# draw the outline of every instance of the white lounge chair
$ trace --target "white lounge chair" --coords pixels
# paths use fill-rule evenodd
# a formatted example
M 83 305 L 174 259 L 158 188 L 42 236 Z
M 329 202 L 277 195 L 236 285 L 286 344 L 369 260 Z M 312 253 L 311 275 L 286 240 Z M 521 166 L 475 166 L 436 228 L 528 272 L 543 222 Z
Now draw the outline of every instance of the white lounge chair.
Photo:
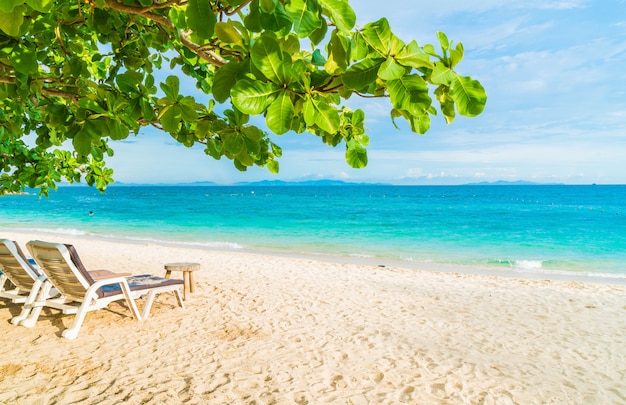
M 181 290 L 183 280 L 169 279 L 148 275 L 128 277 L 106 271 L 100 271 L 97 281 L 84 267 L 74 247 L 70 245 L 37 241 L 31 241 L 26 244 L 29 251 L 47 278 L 43 285 L 39 294 L 28 317 L 19 324 L 28 327 L 34 326 L 43 307 L 49 307 L 59 309 L 65 314 L 77 314 L 71 327 L 62 332 L 62 336 L 68 339 L 76 338 L 87 312 L 103 308 L 113 301 L 125 300 L 134 317 L 140 320 L 146 319 L 149 315 L 152 304 L 156 295 L 162 292 L 174 292 L 179 305 L 184 308 Z M 140 314 L 134 299 L 147 294 L 142 314 Z M 47 291 L 52 287 L 56 288 L 62 295 L 58 298 L 46 299 Z
M 6 239 L 0 239 L 0 271 L 0 297 L 9 299 L 12 303 L 24 303 L 21 314 L 11 319 L 12 324 L 18 324 L 27 317 L 46 277 L 37 266 L 31 263 L 26 257 L 16 242 Z M 59 294 L 55 290 L 48 290 L 48 297 Z

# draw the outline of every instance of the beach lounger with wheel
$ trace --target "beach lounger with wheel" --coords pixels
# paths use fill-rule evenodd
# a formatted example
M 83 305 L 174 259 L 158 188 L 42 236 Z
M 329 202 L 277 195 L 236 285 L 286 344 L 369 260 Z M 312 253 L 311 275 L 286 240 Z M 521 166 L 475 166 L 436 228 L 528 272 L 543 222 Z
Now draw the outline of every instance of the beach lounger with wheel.
M 29 251 L 47 278 L 44 282 L 29 314 L 20 324 L 27 327 L 34 326 L 43 307 L 59 309 L 65 314 L 76 314 L 73 325 L 62 332 L 62 336 L 68 339 L 76 339 L 87 312 L 104 308 L 114 301 L 125 300 L 133 316 L 140 321 L 146 319 L 149 315 L 152 304 L 157 294 L 164 292 L 174 293 L 180 307 L 184 308 L 181 292 L 183 280 L 170 279 L 149 275 L 134 276 L 130 277 L 107 271 L 90 272 L 86 270 L 73 245 L 35 241 L 31 241 L 26 244 Z M 45 298 L 49 288 L 55 288 L 61 295 L 57 298 Z M 144 308 L 141 314 L 138 309 L 134 299 L 145 296 Z

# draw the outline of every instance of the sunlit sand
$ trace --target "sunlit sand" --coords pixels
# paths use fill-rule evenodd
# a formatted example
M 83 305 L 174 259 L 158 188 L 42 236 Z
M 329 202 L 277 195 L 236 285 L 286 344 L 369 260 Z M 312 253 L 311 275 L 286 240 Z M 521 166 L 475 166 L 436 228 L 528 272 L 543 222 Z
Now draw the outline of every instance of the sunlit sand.
M 20 312 L 19 305 L 0 300 L 0 403 L 102 403 L 317 404 L 420 403 L 471 404 L 626 403 L 626 286 L 557 281 L 519 279 L 340 263 L 303 258 L 110 242 L 64 235 L 2 234 L 23 244 L 34 238 L 75 244 L 87 268 L 134 273 L 164 273 L 163 263 L 180 261 L 201 263 L 201 270 L 195 272 L 195 288 L 183 311 L 171 295 L 161 295 L 153 306 L 150 318 L 139 324 L 122 304 L 113 303 L 108 309 L 89 313 L 76 341 L 61 339 L 61 331 L 71 325 L 73 315 L 60 316 L 57 310 L 44 310 L 34 329 L 11 325 L 8 320 Z

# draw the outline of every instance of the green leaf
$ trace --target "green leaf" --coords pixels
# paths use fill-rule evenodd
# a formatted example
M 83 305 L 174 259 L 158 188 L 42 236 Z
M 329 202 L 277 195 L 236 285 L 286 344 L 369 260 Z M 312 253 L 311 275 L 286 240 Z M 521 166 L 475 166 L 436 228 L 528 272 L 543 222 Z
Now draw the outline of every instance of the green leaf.
M 433 45 L 429 44 L 427 44 L 423 46 L 423 48 L 424 52 L 430 55 L 435 56 L 436 54 L 436 52 Z
M 450 85 L 453 80 L 455 79 L 456 75 L 452 69 L 441 62 L 435 63 L 435 67 L 432 72 L 431 77 L 431 83 L 437 84 Z
M 347 32 L 351 31 L 354 27 L 356 22 L 356 16 L 353 10 L 346 1 L 338 0 L 319 0 L 319 2 L 328 13 L 330 19 L 340 31 Z
M 389 47 L 392 36 L 392 34 L 387 18 L 382 18 L 376 22 L 367 24 L 361 32 L 362 36 L 368 44 L 371 47 L 382 56 L 385 58 L 389 55 Z
M 236 7 L 248 2 L 248 0 L 223 0 L 222 2 L 234 7 Z
M 455 48 L 450 50 L 450 65 L 452 68 L 458 64 L 463 58 L 464 54 L 464 50 L 463 46 L 460 42 Z
M 85 156 L 89 155 L 91 151 L 92 141 L 91 137 L 85 129 L 82 129 L 75 135 L 72 141 L 72 144 L 75 150 L 79 155 L 83 155 Z
M 292 24 L 292 20 L 287 14 L 283 5 L 279 2 L 272 13 L 267 13 L 261 12 L 260 17 L 261 26 L 266 30 L 275 32 L 280 36 L 284 36 L 288 35 L 291 30 Z
M 106 110 L 99 105 L 99 104 L 92 100 L 88 98 L 83 98 L 79 99 L 78 104 L 80 107 L 88 110 L 98 114 L 105 114 Z
M 248 14 L 244 18 L 244 24 L 246 28 L 253 32 L 260 32 L 264 29 L 261 24 L 261 15 L 259 7 L 258 2 L 252 1 L 249 6 L 249 10 Z
M 399 129 L 395 121 L 395 118 L 402 117 L 406 119 L 409 123 L 412 131 L 416 133 L 423 134 L 429 129 L 430 125 L 430 118 L 427 112 L 421 114 L 417 116 L 410 114 L 406 111 L 397 109 L 392 109 L 391 114 L 392 122 L 397 129 Z
M 385 60 L 383 59 L 373 59 L 366 59 L 350 67 L 343 76 L 343 81 L 346 87 L 350 89 L 361 89 L 376 81 L 380 67 Z
M 132 94 L 137 94 L 139 91 L 138 85 L 142 82 L 143 78 L 141 74 L 136 72 L 128 71 L 121 74 L 116 74 L 115 80 L 120 89 L 123 93 Z
M 184 121 L 189 122 L 196 122 L 198 119 L 198 114 L 196 110 L 192 107 L 186 104 L 180 102 L 179 106 L 181 111 L 181 116 Z M 187 96 L 192 99 L 194 98 Z
M 282 148 L 279 146 L 270 141 L 271 149 L 275 157 L 282 157 Z
M 208 40 L 214 35 L 214 28 L 217 21 L 217 16 L 215 15 L 210 7 L 209 2 L 205 0 L 189 0 L 187 5 L 186 14 L 186 22 L 188 26 L 199 39 Z
M 179 127 L 182 117 L 182 113 L 179 106 L 175 105 L 171 105 L 163 109 L 160 114 L 159 119 L 163 128 L 167 132 L 174 133 L 178 131 Z
M 23 6 L 24 2 L 24 0 L 2 0 L 0 3 L 0 12 L 8 13 L 20 6 Z
M 437 99 L 440 103 L 440 107 L 445 119 L 447 124 L 452 123 L 456 116 L 455 105 L 454 101 L 449 94 L 449 88 L 445 86 L 441 85 L 435 91 L 435 95 Z
M 180 83 L 178 77 L 170 75 L 166 79 L 165 83 L 160 83 L 161 88 L 168 97 L 174 100 L 178 98 Z
M 404 110 L 409 112 L 413 115 L 417 115 L 421 114 L 430 107 L 432 101 L 428 93 L 428 88 L 422 77 L 418 75 L 409 75 L 396 80 L 388 81 L 387 86 L 393 108 Z
M 328 26 L 325 21 L 321 21 L 321 24 L 319 28 L 314 31 L 309 35 L 309 38 L 314 46 L 325 40 L 328 28 Z
M 469 77 L 465 76 L 457 76 L 452 82 L 450 89 L 450 94 L 456 103 L 459 114 L 468 117 L 473 117 L 479 115 L 484 109 L 487 99 L 486 93 L 480 82 Z
M 346 151 L 346 160 L 349 165 L 354 168 L 363 168 L 367 166 L 368 163 L 367 150 L 357 143 L 350 143 Z
M 242 129 L 242 133 L 245 135 L 246 139 L 250 140 L 257 144 L 262 140 L 264 136 L 264 132 L 259 129 L 258 127 L 254 126 L 246 126 Z
M 278 41 L 273 37 L 269 35 L 263 35 L 253 44 L 251 51 L 251 57 L 253 65 L 268 79 L 276 83 L 282 83 L 284 78 L 282 73 L 283 55 Z
M 259 0 L 259 5 L 261 10 L 265 13 L 266 13 L 270 14 L 274 12 L 276 5 L 276 1 L 274 0 Z
M 278 174 L 279 172 L 279 162 L 275 160 L 272 160 L 267 163 L 268 170 L 273 174 Z
M 242 76 L 242 70 L 244 67 L 243 63 L 239 64 L 234 62 L 229 62 L 218 69 L 213 79 L 212 91 L 216 101 L 223 103 L 230 97 L 230 93 L 232 88 L 240 77 Z
M 325 64 L 325 69 L 329 74 L 334 75 L 338 73 L 343 73 L 347 68 L 349 63 L 348 58 L 348 53 L 346 49 L 347 45 L 343 39 L 337 35 L 338 30 L 334 30 L 328 45 L 329 55 L 327 62 Z
M 317 111 L 311 98 L 307 98 L 304 102 L 303 107 L 303 118 L 307 126 L 311 126 L 314 125 L 317 118 Z
M 99 141 L 101 137 L 109 135 L 110 128 L 109 127 L 109 120 L 102 117 L 92 119 L 88 119 L 84 124 L 80 132 L 89 136 L 92 141 Z
M 322 25 L 322 22 L 317 14 L 310 10 L 308 6 L 309 3 L 305 0 L 293 0 L 284 9 L 293 21 L 294 30 L 301 39 L 310 35 Z
M 212 138 L 207 139 L 206 147 L 204 151 L 204 152 L 215 159 L 219 161 L 222 156 L 221 143 L 219 143 L 216 139 Z
M 239 133 L 233 130 L 226 130 L 221 132 L 224 148 L 231 154 L 235 155 L 241 152 L 244 147 L 244 141 L 243 136 Z
M 46 13 L 50 11 L 53 0 L 25 0 L 28 5 L 35 10 L 44 13 Z
M 323 66 L 326 62 L 326 60 L 321 53 L 319 49 L 317 49 L 313 52 L 312 56 L 312 60 L 311 63 L 316 66 Z
M 26 44 L 18 48 L 12 53 L 11 60 L 16 70 L 20 73 L 25 74 L 30 74 L 38 72 L 38 64 L 36 50 L 32 48 Z
M 351 61 L 359 61 L 366 58 L 370 52 L 370 48 L 367 42 L 363 36 L 361 32 L 354 32 L 352 43 L 350 49 L 350 57 Z
M 338 132 L 340 124 L 340 120 L 338 112 L 332 107 L 323 101 L 313 100 L 313 105 L 316 111 L 315 118 L 315 123 L 318 127 L 327 132 L 332 134 Z
M 391 40 L 389 46 L 389 48 L 390 54 L 394 56 L 400 53 L 405 46 L 405 43 L 394 34 L 392 32 L 391 36 Z
M 294 114 L 294 106 L 287 91 L 282 91 L 278 96 L 275 101 L 271 104 L 267 110 L 266 121 L 268 128 L 278 135 L 281 135 L 289 131 Z
M 231 97 L 233 105 L 243 113 L 254 115 L 260 114 L 265 111 L 270 104 L 274 101 L 278 89 L 271 83 L 266 83 L 259 81 L 241 80 L 231 89 Z
M 120 140 L 125 139 L 129 136 L 129 131 L 127 127 L 126 127 L 117 120 L 107 119 L 107 123 L 108 133 L 109 137 L 113 140 Z M 101 133 L 100 135 L 106 135 Z
M 281 46 L 283 54 L 293 55 L 300 52 L 300 44 L 301 46 L 300 40 L 297 35 L 292 33 L 280 41 Z
M 234 28 L 232 24 L 225 22 L 217 22 L 215 25 L 215 34 L 218 39 L 223 42 L 230 44 L 234 44 L 243 47 L 243 40 L 241 34 Z
M 390 55 L 386 61 L 382 63 L 379 69 L 378 73 L 378 77 L 384 80 L 393 80 L 398 79 L 402 77 L 406 74 L 407 70 L 406 68 L 396 63 L 394 59 Z
M 450 44 L 448 39 L 445 33 L 441 32 L 437 32 L 436 34 L 439 40 L 441 47 L 444 51 L 446 51 L 450 48 Z
M 412 118 L 409 121 L 411 125 L 412 131 L 419 134 L 425 134 L 429 130 L 430 126 L 430 116 L 426 113 L 419 116 L 410 117 Z
M 395 58 L 398 63 L 404 66 L 412 67 L 418 69 L 424 67 L 429 69 L 433 69 L 433 65 L 430 60 L 430 56 L 423 51 L 419 46 L 416 41 L 412 41 L 407 45 L 397 54 Z

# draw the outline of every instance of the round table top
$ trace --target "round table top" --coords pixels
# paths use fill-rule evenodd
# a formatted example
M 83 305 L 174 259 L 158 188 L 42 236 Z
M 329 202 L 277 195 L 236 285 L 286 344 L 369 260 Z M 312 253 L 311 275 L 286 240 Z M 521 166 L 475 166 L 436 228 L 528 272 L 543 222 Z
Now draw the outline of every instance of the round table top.
M 187 262 L 176 262 L 172 263 L 167 263 L 163 266 L 166 270 L 175 271 L 195 271 L 200 269 L 200 265 L 199 263 Z

